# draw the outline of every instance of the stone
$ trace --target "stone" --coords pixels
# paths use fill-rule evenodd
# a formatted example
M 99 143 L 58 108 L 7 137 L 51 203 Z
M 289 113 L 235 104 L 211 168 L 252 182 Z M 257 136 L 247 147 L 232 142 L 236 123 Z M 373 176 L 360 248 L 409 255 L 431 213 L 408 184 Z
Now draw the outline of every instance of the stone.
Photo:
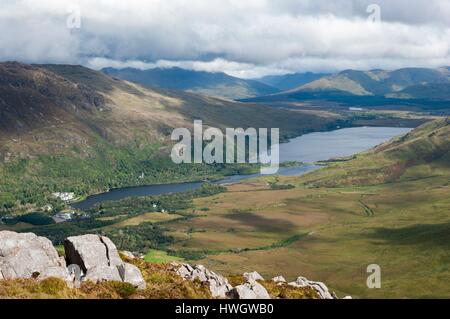
M 95 283 L 99 283 L 105 281 L 116 281 L 121 282 L 123 281 L 118 268 L 117 266 L 110 266 L 101 265 L 90 268 L 83 279 L 85 281 L 91 281 Z
M 198 280 L 209 284 L 210 292 L 214 298 L 226 298 L 228 293 L 232 288 L 227 279 L 224 277 L 212 271 L 201 265 L 197 265 L 193 267 L 188 264 L 181 264 L 176 262 L 171 264 L 175 269 L 176 273 L 184 279 L 193 281 Z
M 70 237 L 65 240 L 64 245 L 67 259 L 70 264 L 78 265 L 84 273 L 83 281 L 89 280 L 94 282 L 113 281 L 127 282 L 139 289 L 145 289 L 146 285 L 145 281 L 139 269 L 135 266 L 128 263 L 124 263 L 120 257 L 117 249 L 113 242 L 108 238 L 104 236 L 94 235 L 84 235 L 80 236 Z
M 286 283 L 286 279 L 282 276 L 278 276 L 273 278 L 272 277 L 272 281 L 276 283 Z
M 353 299 L 352 296 L 346 296 L 342 299 Z
M 322 299 L 336 299 L 333 295 L 333 293 L 329 291 L 327 287 L 324 283 L 311 281 L 307 279 L 304 277 L 298 277 L 296 281 L 288 284 L 294 287 L 310 287 L 314 289 L 318 294 L 321 300 Z
M 67 261 L 68 259 L 69 264 L 75 264 L 80 266 L 84 273 L 95 267 L 104 266 L 117 266 L 123 263 L 114 244 L 107 237 L 95 235 L 84 235 L 82 236 L 70 237 L 65 240 L 64 245 Z
M 246 281 L 264 281 L 264 279 L 258 272 L 254 271 L 255 272 L 245 273 L 243 275 Z
M 271 299 L 270 296 L 267 291 L 262 285 L 255 281 L 251 282 L 248 282 L 244 284 L 237 286 L 231 290 L 228 294 L 229 297 L 233 299 Z
M 128 251 L 121 251 L 121 254 L 126 257 L 132 260 L 136 258 L 135 257 L 134 254 Z
M 128 263 L 123 263 L 125 264 L 120 265 L 117 267 L 121 278 L 123 282 L 129 283 L 133 285 L 135 287 L 139 289 L 145 289 L 146 287 L 146 283 L 140 271 L 137 267 L 133 265 Z
M 34 278 L 40 280 L 51 277 L 55 277 L 65 280 L 69 280 L 69 275 L 64 258 L 60 257 L 50 241 L 46 238 L 37 236 L 31 233 L 18 233 L 7 231 L 0 231 L 0 279 L 5 279 Z

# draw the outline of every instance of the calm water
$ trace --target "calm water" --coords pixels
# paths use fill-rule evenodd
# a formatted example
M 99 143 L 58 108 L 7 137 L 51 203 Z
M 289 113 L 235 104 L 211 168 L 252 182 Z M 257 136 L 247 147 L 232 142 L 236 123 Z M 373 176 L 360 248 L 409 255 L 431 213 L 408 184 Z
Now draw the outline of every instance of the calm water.
M 308 163 L 356 154 L 371 148 L 394 137 L 405 134 L 412 129 L 406 128 L 366 127 L 360 127 L 358 128 L 348 128 L 333 131 L 307 134 L 280 145 L 280 159 L 282 162 L 289 161 L 296 161 Z M 184 183 L 143 186 L 115 189 L 109 192 L 91 196 L 85 200 L 72 205 L 75 209 L 85 210 L 100 202 L 111 200 L 119 200 L 128 197 L 146 196 L 182 192 L 198 188 L 202 185 L 201 181 L 200 182 Z M 321 167 L 313 164 L 297 167 L 287 167 L 279 169 L 278 175 L 287 176 L 298 176 L 319 168 Z M 235 183 L 243 180 L 260 176 L 260 174 L 254 174 L 250 175 L 243 175 L 229 176 L 215 183 L 222 184 L 226 184 Z
M 376 127 L 359 127 L 357 128 L 349 128 L 326 132 L 322 132 L 307 134 L 293 139 L 288 143 L 280 145 L 280 155 L 281 161 L 289 161 L 312 162 L 353 155 L 374 147 L 396 136 L 403 135 L 412 130 L 409 128 Z

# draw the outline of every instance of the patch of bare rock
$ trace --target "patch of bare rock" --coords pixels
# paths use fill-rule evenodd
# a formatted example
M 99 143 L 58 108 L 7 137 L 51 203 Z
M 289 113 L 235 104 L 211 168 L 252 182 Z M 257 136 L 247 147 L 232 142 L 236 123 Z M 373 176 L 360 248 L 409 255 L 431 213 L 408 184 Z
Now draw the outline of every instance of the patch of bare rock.
M 213 297 L 218 298 L 245 299 L 271 299 L 270 295 L 264 286 L 260 283 L 266 280 L 257 272 L 243 273 L 244 283 L 235 287 L 231 286 L 226 278 L 211 271 L 201 265 L 193 266 L 183 263 L 174 262 L 172 265 L 177 274 L 187 280 L 198 280 L 201 282 L 208 283 Z M 324 283 L 311 281 L 303 277 L 299 277 L 295 282 L 288 283 L 288 285 L 298 288 L 311 287 L 316 291 L 320 299 L 337 299 L 336 293 L 330 291 Z M 271 280 L 278 284 L 287 284 L 283 276 L 277 276 Z

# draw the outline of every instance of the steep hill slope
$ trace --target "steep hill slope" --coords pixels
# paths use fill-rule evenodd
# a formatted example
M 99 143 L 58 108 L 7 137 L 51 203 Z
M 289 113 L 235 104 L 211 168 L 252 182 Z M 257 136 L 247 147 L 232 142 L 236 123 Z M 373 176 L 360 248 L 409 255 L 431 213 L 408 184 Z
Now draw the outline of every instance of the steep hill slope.
M 102 70 L 104 73 L 114 77 L 152 87 L 183 90 L 210 96 L 225 98 L 231 100 L 270 94 L 279 92 L 279 90 L 266 84 L 253 80 L 246 80 L 233 77 L 221 72 L 215 73 L 187 70 L 179 68 L 170 68 L 166 69 L 158 68 L 146 70 L 142 70 L 130 68 L 120 69 L 106 68 Z

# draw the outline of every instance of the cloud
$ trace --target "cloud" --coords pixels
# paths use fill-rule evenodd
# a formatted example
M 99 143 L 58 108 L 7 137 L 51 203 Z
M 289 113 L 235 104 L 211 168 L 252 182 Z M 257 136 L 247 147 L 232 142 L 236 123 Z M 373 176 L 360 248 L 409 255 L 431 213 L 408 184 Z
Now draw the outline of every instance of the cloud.
M 373 0 L 342 0 L 334 2 L 322 0 L 287 0 L 281 1 L 259 0 L 149 0 L 100 0 L 96 1 L 82 0 L 3 0 L 0 4 L 0 60 L 16 60 L 35 63 L 80 63 L 96 68 L 108 66 L 122 67 L 129 66 L 144 68 L 177 66 L 190 69 L 216 72 L 223 71 L 235 76 L 248 77 L 299 71 L 331 71 L 347 68 L 369 69 L 374 68 L 394 68 L 408 66 L 431 66 L 450 65 L 450 3 L 446 0 L 378 0 L 381 10 L 381 22 L 374 24 L 367 21 L 367 7 Z M 69 29 L 66 24 L 69 14 L 67 10 L 71 5 L 80 5 L 81 29 Z

